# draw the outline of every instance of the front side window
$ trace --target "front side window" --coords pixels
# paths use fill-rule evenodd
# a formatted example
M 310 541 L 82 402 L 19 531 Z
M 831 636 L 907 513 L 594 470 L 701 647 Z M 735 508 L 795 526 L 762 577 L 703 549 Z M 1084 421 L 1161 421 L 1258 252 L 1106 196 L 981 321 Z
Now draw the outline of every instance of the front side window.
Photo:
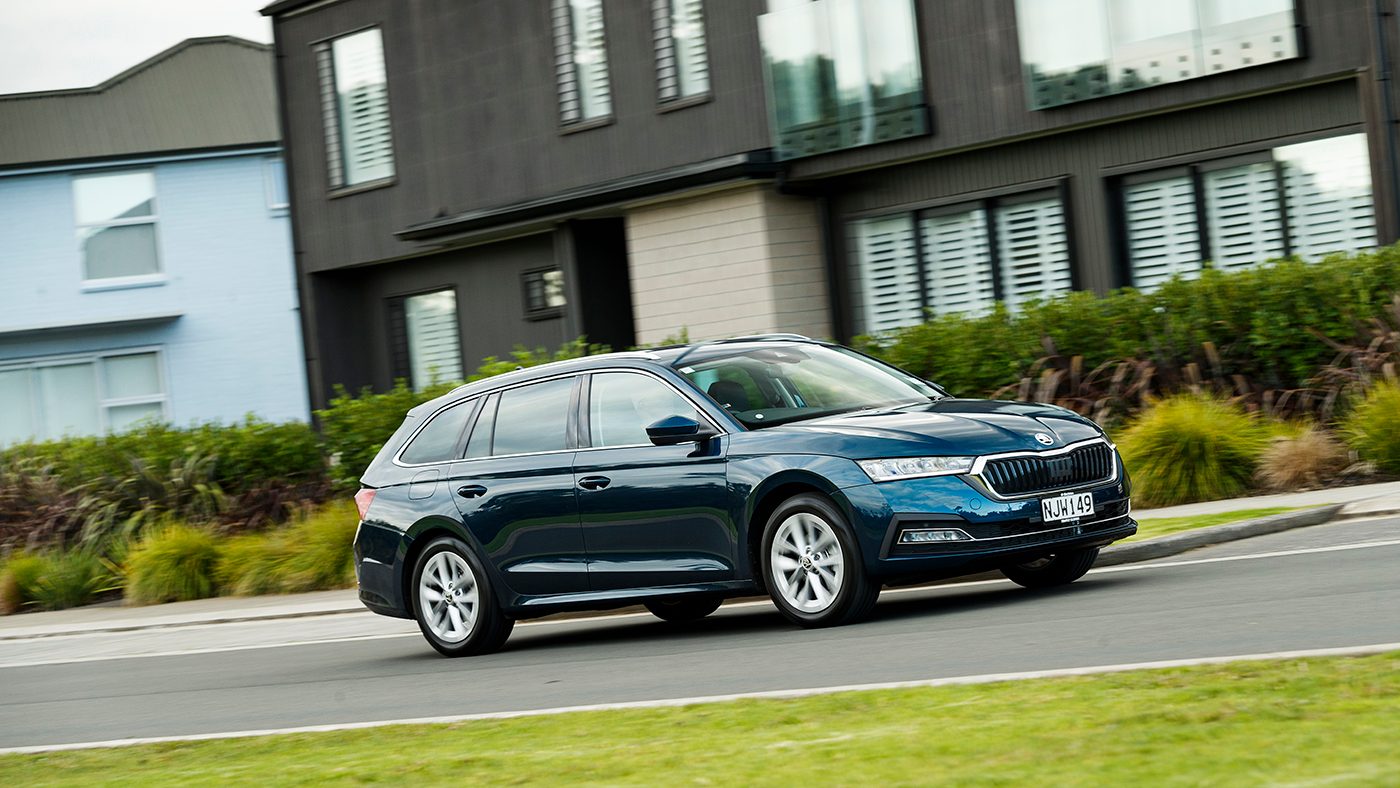
M 1300 53 L 1293 0 L 1026 0 L 1015 0 L 1022 58 L 1031 108 L 1038 109 L 1298 57 Z
M 985 313 L 1000 299 L 1013 309 L 1029 301 L 1046 298 L 1072 289 L 1072 279 L 1067 226 L 1061 197 L 1055 190 L 1037 192 L 904 214 L 867 218 L 852 223 L 850 230 L 852 271 L 858 331 L 876 334 L 920 322 L 928 315 Z
M 83 261 L 83 277 L 85 281 L 117 280 L 158 275 L 161 269 L 157 248 L 156 224 L 155 179 L 150 170 L 78 176 L 73 179 L 75 214 Z
M 31 440 L 48 440 L 71 436 L 123 431 L 143 422 L 163 420 L 166 415 L 167 394 L 157 351 L 96 356 L 37 360 L 0 367 L 0 446 Z
M 700 417 L 691 403 L 671 387 L 652 377 L 634 373 L 601 373 L 592 376 L 589 397 L 590 429 L 591 445 L 595 447 L 649 445 L 650 440 L 646 432 L 648 426 L 671 416 L 681 416 L 699 421 Z
M 679 371 L 747 427 L 753 429 L 846 412 L 916 406 L 945 396 L 929 383 L 845 348 L 816 345 L 732 349 L 717 349 L 712 354 L 684 359 Z
M 371 28 L 316 45 L 316 52 L 322 101 L 330 188 L 335 189 L 386 180 L 393 177 L 395 171 L 386 73 L 381 33 L 378 28 Z
M 928 131 L 916 21 L 912 0 L 801 0 L 769 3 L 769 12 L 759 18 L 769 105 L 777 155 L 784 159 L 918 135 Z
M 455 290 L 441 290 L 433 292 L 405 297 L 402 303 L 410 383 L 417 391 L 436 383 L 457 381 L 463 378 L 461 350 Z
M 1195 276 L 1207 261 L 1219 269 L 1245 268 L 1290 255 L 1314 261 L 1332 253 L 1357 251 L 1378 245 L 1367 137 L 1362 133 L 1285 146 L 1250 156 L 1128 177 L 1120 188 L 1127 250 L 1134 287 L 1151 290 L 1175 275 Z
M 553 0 L 553 9 L 558 89 L 562 124 L 570 124 L 609 117 L 612 111 L 607 51 L 602 0 Z
M 497 411 L 491 453 L 496 456 L 557 451 L 567 448 L 567 426 L 574 379 L 562 378 L 507 390 L 501 393 Z
M 659 100 L 663 103 L 708 94 L 710 87 L 708 52 L 704 14 L 704 0 L 653 0 L 654 37 L 656 49 Z

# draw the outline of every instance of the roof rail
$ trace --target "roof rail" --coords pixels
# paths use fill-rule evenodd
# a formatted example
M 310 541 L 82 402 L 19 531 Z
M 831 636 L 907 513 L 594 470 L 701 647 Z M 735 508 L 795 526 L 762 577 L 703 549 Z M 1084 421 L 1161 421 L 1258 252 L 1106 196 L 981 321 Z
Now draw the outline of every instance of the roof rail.
M 750 335 L 702 341 L 690 345 L 676 358 L 670 362 L 671 366 L 677 368 L 684 359 L 700 348 L 721 344 L 760 341 L 782 340 L 805 341 L 815 341 L 808 337 L 793 333 L 770 333 L 766 334 Z

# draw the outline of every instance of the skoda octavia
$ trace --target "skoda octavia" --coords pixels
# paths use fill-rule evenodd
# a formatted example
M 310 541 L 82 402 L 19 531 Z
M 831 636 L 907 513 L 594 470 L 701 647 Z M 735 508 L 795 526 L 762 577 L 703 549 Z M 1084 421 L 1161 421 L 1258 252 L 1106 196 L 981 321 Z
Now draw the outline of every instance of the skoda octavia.
M 766 592 L 784 616 L 805 628 L 856 622 L 871 612 L 881 587 L 997 570 L 1026 587 L 1071 583 L 1089 571 L 1100 547 L 1133 534 L 1128 480 L 1116 448 L 1093 422 L 1061 407 L 954 398 L 927 381 L 844 347 L 787 335 L 744 338 L 557 362 L 476 382 L 413 409 L 363 475 L 354 550 L 360 599 L 374 612 L 416 620 L 430 645 L 449 657 L 489 652 L 502 646 L 516 620 L 562 611 L 641 604 L 668 622 L 696 619 L 715 611 L 725 597 Z

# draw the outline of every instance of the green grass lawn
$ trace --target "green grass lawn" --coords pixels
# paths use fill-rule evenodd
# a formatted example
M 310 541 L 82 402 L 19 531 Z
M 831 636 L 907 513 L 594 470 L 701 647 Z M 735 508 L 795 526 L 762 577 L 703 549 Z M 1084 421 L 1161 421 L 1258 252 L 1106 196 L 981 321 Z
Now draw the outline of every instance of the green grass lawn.
M 1280 514 L 1309 507 L 1271 507 L 1245 510 L 1216 514 L 1191 517 L 1155 518 L 1139 520 L 1139 533 L 1124 542 L 1138 541 L 1184 531 Z
M 969 686 L 847 693 L 794 700 L 745 701 L 678 708 L 581 713 L 517 719 L 0 757 L 0 784 L 281 785 L 344 783 L 496 785 L 545 784 L 738 785 L 923 785 L 938 783 L 985 785 L 1393 785 L 1400 781 L 1400 652 L 1380 656 L 1247 663 Z M 821 659 L 811 651 L 797 659 Z

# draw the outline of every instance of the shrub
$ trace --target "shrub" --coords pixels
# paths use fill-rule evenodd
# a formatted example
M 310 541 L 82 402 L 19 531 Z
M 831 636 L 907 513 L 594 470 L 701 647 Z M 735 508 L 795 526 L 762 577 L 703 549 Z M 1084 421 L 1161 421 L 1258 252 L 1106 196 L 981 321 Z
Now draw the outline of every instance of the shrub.
M 215 570 L 219 557 L 219 547 L 215 536 L 208 531 L 185 524 L 168 522 L 150 531 L 130 552 L 125 565 L 127 599 L 136 604 L 147 604 L 198 599 L 212 596 L 216 593 Z
M 1328 342 L 1343 343 L 1352 339 L 1361 323 L 1384 314 L 1393 294 L 1400 289 L 1400 245 L 1353 256 L 1335 256 L 1311 265 L 1294 260 L 1238 271 L 1205 270 L 1196 280 L 1174 279 L 1148 295 L 1128 288 L 1100 297 L 1082 291 L 1023 306 L 1014 316 L 999 306 L 984 316 L 944 316 L 879 337 L 862 339 L 863 348 L 921 376 L 932 378 L 959 396 L 982 396 L 1018 383 L 1037 360 L 1047 355 L 1080 356 L 1087 371 L 1116 360 L 1147 359 L 1163 368 L 1182 369 L 1193 363 L 1222 380 L 1242 380 L 1253 386 L 1286 390 L 1301 388 L 1337 355 Z
M 1133 482 L 1135 499 L 1144 505 L 1160 506 L 1233 497 L 1248 489 L 1270 437 L 1268 423 L 1221 400 L 1193 395 L 1182 395 L 1157 402 L 1126 428 L 1117 441 Z
M 12 557 L 0 573 L 0 613 L 13 614 L 28 605 L 47 610 L 59 610 L 90 603 L 107 593 L 118 589 L 120 584 L 112 567 L 91 551 L 75 550 L 40 554 L 20 554 Z
M 1263 486 L 1271 490 L 1284 491 L 1307 487 L 1317 487 L 1334 478 L 1344 470 L 1348 460 L 1346 448 L 1329 433 L 1315 426 L 1307 426 L 1293 434 L 1277 436 L 1260 457 L 1258 477 Z
M 24 605 L 34 601 L 34 590 L 47 565 L 46 559 L 38 555 L 24 554 L 16 554 L 11 556 L 0 570 L 0 614 L 7 615 L 19 612 Z
M 225 592 L 240 595 L 301 592 L 345 587 L 354 583 L 352 557 L 353 537 L 358 521 L 357 510 L 351 502 L 331 504 L 305 516 L 289 527 L 261 534 L 231 538 L 223 550 L 217 573 L 218 582 Z
M 1363 400 L 1358 403 L 1342 422 L 1342 433 L 1347 443 L 1358 452 L 1361 459 L 1371 462 L 1380 470 L 1390 473 L 1400 473 L 1400 386 L 1392 383 L 1383 383 L 1372 387 Z

